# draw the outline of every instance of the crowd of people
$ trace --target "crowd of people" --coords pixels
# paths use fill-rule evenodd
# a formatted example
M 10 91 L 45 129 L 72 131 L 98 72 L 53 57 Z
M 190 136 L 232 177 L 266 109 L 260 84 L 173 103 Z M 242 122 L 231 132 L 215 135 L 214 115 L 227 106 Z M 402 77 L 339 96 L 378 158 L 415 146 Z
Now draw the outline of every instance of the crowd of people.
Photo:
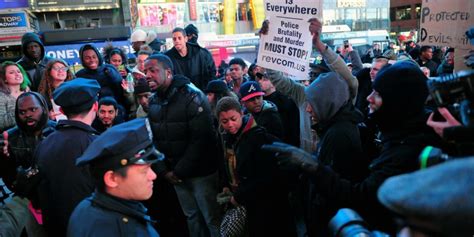
M 310 81 L 293 81 L 286 73 L 262 67 L 255 63 L 247 65 L 243 59 L 237 57 L 216 67 L 210 52 L 196 43 L 200 32 L 194 25 L 172 30 L 173 48 L 164 52 L 155 35 L 139 29 L 132 33 L 131 40 L 136 55 L 136 66 L 130 67 L 124 50 L 110 45 L 100 51 L 92 44 L 84 44 L 79 51 L 82 68 L 74 74 L 70 66 L 63 60 L 46 56 L 43 44 L 36 33 L 26 33 L 22 38 L 23 57 L 17 62 L 3 62 L 0 67 L 0 130 L 2 134 L 0 161 L 0 176 L 11 194 L 0 207 L 0 236 L 303 236 L 329 236 L 333 231 L 327 225 L 340 208 L 352 208 L 373 228 L 394 236 L 402 227 L 410 227 L 402 233 L 448 236 L 460 236 L 474 230 L 470 221 L 461 221 L 456 217 L 472 218 L 473 199 L 467 197 L 460 202 L 469 208 L 453 207 L 451 212 L 422 212 L 437 207 L 451 208 L 449 199 L 430 200 L 431 208 L 417 208 L 414 203 L 415 214 L 407 212 L 401 199 L 416 199 L 424 195 L 390 195 L 405 188 L 395 182 L 399 175 L 413 173 L 419 169 L 418 157 L 426 146 L 438 147 L 454 155 L 473 155 L 460 152 L 452 138 L 447 142 L 444 131 L 458 131 L 463 125 L 444 108 L 438 110 L 445 120 L 441 122 L 433 118 L 434 105 L 427 102 L 429 97 L 427 82 L 430 77 L 454 73 L 454 49 L 419 46 L 413 41 L 404 42 L 402 50 L 397 51 L 393 42 L 383 51 L 377 43 L 363 56 L 348 43 L 335 51 L 321 41 L 322 23 L 313 18 L 309 23 L 313 46 L 324 59 L 311 65 Z M 258 34 L 266 34 L 270 24 L 267 20 Z M 472 139 L 472 133 L 462 131 L 464 141 Z M 457 172 L 453 167 L 439 172 L 446 179 L 445 172 Z M 457 192 L 453 195 L 469 195 L 470 183 L 464 192 Z M 409 177 L 399 179 L 410 187 Z M 433 57 L 433 50 L 444 56 Z M 396 219 L 405 218 L 402 226 Z M 463 167 L 473 167 L 468 161 Z

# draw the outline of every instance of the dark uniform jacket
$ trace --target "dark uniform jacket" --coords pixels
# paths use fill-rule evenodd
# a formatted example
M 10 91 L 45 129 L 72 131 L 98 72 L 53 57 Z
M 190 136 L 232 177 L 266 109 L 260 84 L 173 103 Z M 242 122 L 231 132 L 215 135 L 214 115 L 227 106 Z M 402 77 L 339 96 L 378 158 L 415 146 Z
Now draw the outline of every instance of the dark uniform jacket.
M 267 96 L 264 96 L 264 99 L 273 103 L 276 105 L 280 116 L 283 127 L 283 136 L 282 138 L 283 142 L 299 147 L 300 145 L 300 123 L 299 110 L 295 102 L 287 96 L 279 92 L 280 91 L 276 91 L 271 94 Z
M 39 37 L 35 33 L 31 33 L 22 38 L 22 50 L 23 56 L 17 63 L 22 66 L 25 71 L 27 72 L 29 79 L 31 83 L 30 88 L 33 91 L 37 91 L 38 87 L 43 76 L 43 73 L 45 69 L 47 64 L 51 59 L 51 58 L 45 55 L 45 51 L 44 46 Z M 28 44 L 32 42 L 35 42 L 39 44 L 41 49 L 41 59 L 38 63 L 32 58 L 28 54 L 26 49 Z
M 78 203 L 91 194 L 94 189 L 93 181 L 91 176 L 87 167 L 78 168 L 75 164 L 77 158 L 83 154 L 83 153 L 96 136 L 96 131 L 90 126 L 78 121 L 66 120 L 60 120 L 56 127 L 57 130 L 40 143 L 35 154 L 35 158 L 38 162 L 38 164 L 42 178 L 39 189 L 40 205 L 43 212 L 43 219 L 45 227 L 48 232 L 49 236 L 65 236 L 67 225 L 70 215 Z
M 217 171 L 217 136 L 212 123 L 212 117 L 206 96 L 185 77 L 176 75 L 170 86 L 164 94 L 155 93 L 151 99 L 149 105 L 149 111 L 148 115 L 154 136 L 154 143 L 157 149 L 165 155 L 165 162 L 158 162 L 156 170 L 160 175 L 169 170 L 174 172 L 174 174 L 180 178 L 189 178 L 207 176 Z
M 282 140 L 284 136 L 283 125 L 282 121 L 278 112 L 278 108 L 277 107 L 274 103 L 264 100 L 263 99 L 263 103 L 261 111 L 257 113 L 252 113 L 252 115 L 259 126 L 265 128 L 268 132 L 277 137 Z
M 382 139 L 383 147 L 380 156 L 373 160 L 369 166 L 370 172 L 367 178 L 361 181 L 352 181 L 344 178 L 335 172 L 328 166 L 320 166 L 312 179 L 316 186 L 316 191 L 325 197 L 332 204 L 341 208 L 344 207 L 355 209 L 373 228 L 387 232 L 395 232 L 394 225 L 389 213 L 380 205 L 377 199 L 377 191 L 381 184 L 389 177 L 415 171 L 419 168 L 418 157 L 423 148 L 428 145 L 441 146 L 440 139 L 432 130 L 425 125 L 426 117 L 412 119 L 387 131 L 382 129 L 383 141 Z
M 208 82 L 212 80 L 216 79 L 216 67 L 213 59 L 210 53 L 207 49 L 203 48 L 196 44 L 188 43 L 186 45 L 188 51 L 186 56 L 182 57 L 174 47 L 166 52 L 165 54 L 172 60 L 174 69 L 174 74 L 180 74 L 185 76 L 189 78 L 194 85 L 196 85 L 202 92 L 206 87 Z
M 270 144 L 278 139 L 270 134 L 256 123 L 251 115 L 246 115 L 243 119 L 242 126 L 237 134 L 223 134 L 224 150 L 229 153 L 228 149 L 235 154 L 236 164 L 235 171 L 235 178 L 238 184 L 237 188 L 233 187 L 235 201 L 240 204 L 246 207 L 248 224 L 250 236 L 295 236 L 295 228 L 288 200 L 288 189 L 287 176 L 278 168 L 276 160 L 273 154 L 264 151 L 260 149 L 263 144 Z M 232 175 L 226 167 L 225 177 L 227 185 L 229 185 Z M 228 155 L 226 155 L 225 166 L 229 167 Z
M 438 65 L 435 61 L 431 60 L 429 60 L 425 62 L 419 58 L 417 61 L 420 67 L 427 67 L 430 71 L 430 77 L 434 77 L 438 75 L 437 71 L 438 67 Z
M 136 201 L 130 201 L 122 199 L 103 193 L 96 191 L 93 195 L 79 203 L 72 214 L 69 222 L 67 234 L 68 237 L 88 237 L 92 236 L 103 237 L 107 236 L 122 237 L 136 236 L 145 237 L 158 237 L 159 235 L 152 226 L 150 217 L 146 215 L 146 208 L 140 203 Z

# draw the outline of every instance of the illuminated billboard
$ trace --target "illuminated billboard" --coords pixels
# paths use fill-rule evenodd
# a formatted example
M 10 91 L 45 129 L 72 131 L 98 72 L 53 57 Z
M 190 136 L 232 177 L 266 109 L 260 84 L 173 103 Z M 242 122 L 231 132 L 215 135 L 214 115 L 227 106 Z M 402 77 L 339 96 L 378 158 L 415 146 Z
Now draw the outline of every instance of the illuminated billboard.
M 41 12 L 44 11 L 61 11 L 82 10 L 91 10 L 106 9 L 119 8 L 119 0 L 31 0 L 31 7 L 33 11 Z

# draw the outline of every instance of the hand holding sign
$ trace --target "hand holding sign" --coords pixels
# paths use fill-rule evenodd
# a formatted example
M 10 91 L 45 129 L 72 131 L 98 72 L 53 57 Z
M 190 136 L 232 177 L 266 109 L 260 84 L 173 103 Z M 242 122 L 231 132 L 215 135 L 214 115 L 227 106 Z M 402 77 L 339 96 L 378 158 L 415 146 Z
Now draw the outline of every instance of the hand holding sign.
M 308 22 L 310 23 L 309 27 L 309 31 L 310 31 L 313 38 L 313 44 L 317 44 L 314 42 L 320 41 L 321 36 L 322 32 L 322 23 L 316 18 L 311 18 Z

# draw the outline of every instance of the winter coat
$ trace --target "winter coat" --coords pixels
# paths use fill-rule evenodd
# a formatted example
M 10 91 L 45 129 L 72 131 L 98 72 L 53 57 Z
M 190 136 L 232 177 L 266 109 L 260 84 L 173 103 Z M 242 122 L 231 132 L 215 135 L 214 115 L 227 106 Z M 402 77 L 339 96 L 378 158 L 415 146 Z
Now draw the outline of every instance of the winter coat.
M 42 79 L 44 71 L 48 63 L 52 58 L 45 55 L 45 51 L 44 46 L 37 34 L 33 33 L 26 33 L 22 38 L 22 50 L 23 56 L 17 63 L 22 66 L 25 71 L 27 72 L 29 79 L 31 83 L 30 88 L 33 91 L 37 91 L 39 85 Z M 38 43 L 41 49 L 41 60 L 37 62 L 31 57 L 28 54 L 27 49 L 27 45 L 32 42 Z
M 279 113 L 283 127 L 283 134 L 282 138 L 283 142 L 299 147 L 300 145 L 300 121 L 299 112 L 298 108 L 293 100 L 279 92 L 280 91 L 276 91 L 271 94 L 267 96 L 264 96 L 264 99 L 275 104 Z
M 37 161 L 42 179 L 39 189 L 40 205 L 43 212 L 43 219 L 45 228 L 50 236 L 65 236 L 67 225 L 70 215 L 78 203 L 91 194 L 94 190 L 94 186 L 92 178 L 87 167 L 77 167 L 75 164 L 78 157 L 82 155 L 88 146 L 96 138 L 96 131 L 90 126 L 78 121 L 68 120 L 60 120 L 56 127 L 57 130 L 51 134 L 39 144 L 34 156 Z
M 275 136 L 281 139 L 283 139 L 284 132 L 283 129 L 283 124 L 277 109 L 276 105 L 271 102 L 264 100 L 263 101 L 262 108 L 260 112 L 256 113 L 252 113 L 252 115 L 259 126 L 260 126 L 264 128 L 270 133 Z
M 202 91 L 206 88 L 208 82 L 212 80 L 216 79 L 216 67 L 211 54 L 207 49 L 203 48 L 196 44 L 188 43 L 186 45 L 188 51 L 186 56 L 182 57 L 174 47 L 166 52 L 164 53 L 172 60 L 174 69 L 174 74 L 180 74 L 185 76 L 189 78 L 193 84 L 197 87 Z
M 420 59 L 416 60 L 420 67 L 427 67 L 430 71 L 430 77 L 434 77 L 438 75 L 437 74 L 438 64 L 432 60 L 431 60 L 424 62 Z
M 15 117 L 14 117 L 16 98 L 11 95 L 0 91 L 0 131 L 5 131 L 10 128 L 14 127 L 16 123 L 15 121 Z
M 107 194 L 95 191 L 92 196 L 87 198 L 80 202 L 74 210 L 69 221 L 67 235 L 69 237 L 109 236 L 126 237 L 130 236 L 153 237 L 158 237 L 159 235 L 153 227 L 150 217 L 146 215 L 146 208 L 140 202 L 121 199 Z
M 224 134 L 224 150 L 230 149 L 235 155 L 236 162 L 235 171 L 238 187 L 233 189 L 236 202 L 244 206 L 247 210 L 247 216 L 249 232 L 250 236 L 295 236 L 295 228 L 288 201 L 288 187 L 287 180 L 283 172 L 279 170 L 276 160 L 273 154 L 264 151 L 260 149 L 263 144 L 268 144 L 279 140 L 265 131 L 262 127 L 258 126 L 252 116 L 248 115 L 243 118 L 242 126 L 236 135 Z M 231 178 L 230 172 L 227 172 L 226 180 L 229 185 Z M 225 160 L 225 166 L 229 168 L 229 161 Z
M 126 108 L 127 102 L 126 98 L 125 98 L 123 89 L 121 85 L 122 77 L 115 67 L 112 65 L 104 63 L 103 59 L 99 51 L 92 45 L 87 44 L 81 47 L 80 52 L 81 61 L 84 68 L 80 70 L 76 73 L 76 77 L 86 78 L 93 79 L 97 80 L 101 87 L 99 94 L 100 98 L 108 96 L 113 96 L 118 103 Z M 85 67 L 83 60 L 83 51 L 90 49 L 95 51 L 97 55 L 99 61 L 97 69 L 93 70 Z
M 207 176 L 217 171 L 217 136 L 212 123 L 212 117 L 207 99 L 200 90 L 190 83 L 189 79 L 182 76 L 174 76 L 171 84 L 164 94 L 155 93 L 150 99 L 148 116 L 154 136 L 154 143 L 157 149 L 164 153 L 166 158 L 164 162 L 157 162 L 156 171 L 161 174 L 167 171 L 174 171 L 174 174 L 180 178 L 189 178 Z
M 382 139 L 383 147 L 380 156 L 373 160 L 369 166 L 369 175 L 363 181 L 353 181 L 342 177 L 329 166 L 320 165 L 316 173 L 312 178 L 317 192 L 323 196 L 329 201 L 329 205 L 339 208 L 347 207 L 355 210 L 371 225 L 372 229 L 375 229 L 394 234 L 395 230 L 395 226 L 389 213 L 382 207 L 377 199 L 377 191 L 381 184 L 388 178 L 397 175 L 414 171 L 419 168 L 418 157 L 425 146 L 429 145 L 433 145 L 438 147 L 442 145 L 440 139 L 432 130 L 425 125 L 426 116 L 416 118 L 412 118 L 397 126 L 397 128 L 389 131 L 382 131 L 383 141 Z

